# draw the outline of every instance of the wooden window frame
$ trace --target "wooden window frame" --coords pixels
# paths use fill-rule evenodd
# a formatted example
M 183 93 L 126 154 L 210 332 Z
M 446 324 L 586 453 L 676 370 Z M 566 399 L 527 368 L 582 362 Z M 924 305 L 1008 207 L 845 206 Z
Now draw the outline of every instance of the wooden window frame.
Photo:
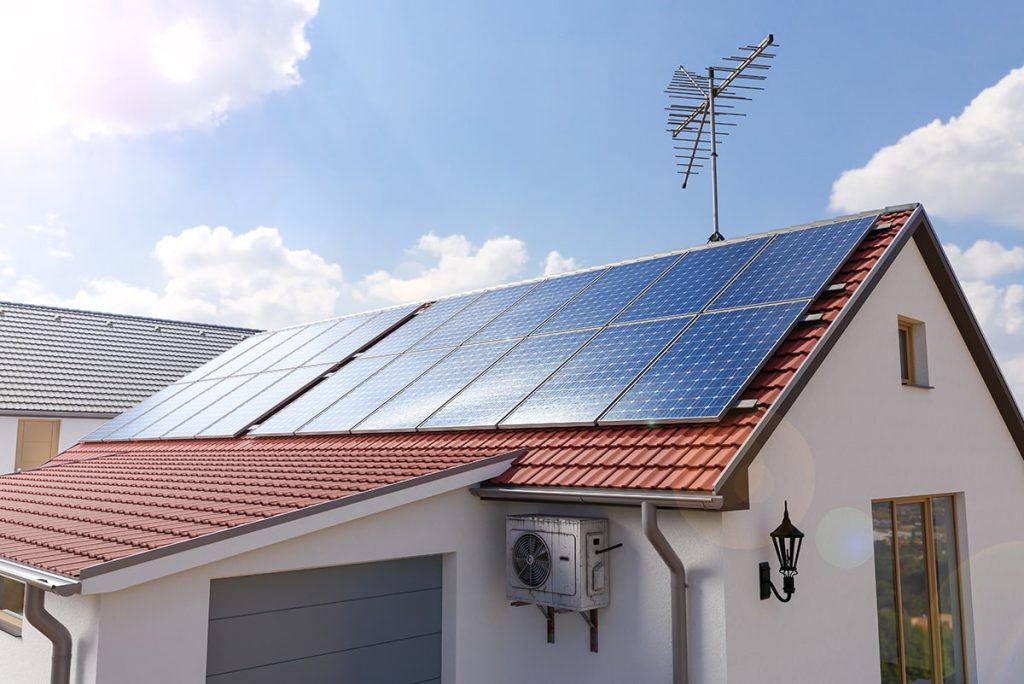
M 0 631 L 16 637 L 21 637 L 23 626 L 23 616 L 8 610 L 0 609 Z M 18 582 L 22 587 L 23 596 L 24 595 L 25 587 L 24 583 Z M 9 580 L 16 582 L 18 580 Z
M 914 352 L 914 324 L 903 318 L 899 318 L 897 323 L 899 339 L 901 361 L 906 361 L 901 364 L 901 381 L 903 385 L 915 385 L 916 368 Z
M 964 684 L 971 684 L 968 662 L 967 635 L 962 572 L 960 536 L 959 497 L 954 493 L 939 493 L 939 494 L 873 499 L 871 504 L 888 504 L 893 538 L 893 563 L 895 596 L 897 612 L 897 634 L 901 684 L 907 684 L 905 659 L 906 647 L 902 611 L 902 592 L 900 574 L 898 527 L 896 508 L 897 504 L 922 504 L 925 527 L 925 560 L 928 570 L 929 602 L 930 618 L 938 614 L 938 588 L 936 554 L 934 543 L 934 521 L 932 503 L 934 499 L 947 498 L 951 500 L 954 553 L 956 557 L 956 595 L 960 612 L 960 638 L 963 661 L 961 665 Z M 933 666 L 933 675 L 942 673 L 941 620 L 933 620 L 939 627 L 931 631 Z
M 897 316 L 898 347 L 901 369 L 901 382 L 902 386 L 930 389 L 926 342 L 925 322 L 904 316 Z M 904 356 L 906 360 L 906 376 L 904 377 L 902 365 Z

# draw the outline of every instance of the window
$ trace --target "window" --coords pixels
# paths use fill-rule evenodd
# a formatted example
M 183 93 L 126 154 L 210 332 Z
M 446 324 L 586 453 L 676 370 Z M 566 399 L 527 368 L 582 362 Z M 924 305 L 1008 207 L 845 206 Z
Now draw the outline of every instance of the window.
M 59 447 L 60 420 L 30 419 L 20 419 L 18 423 L 15 467 L 17 471 L 34 469 L 43 465 L 57 454 Z
M 904 385 L 923 387 L 928 387 L 928 375 L 925 339 L 925 326 L 922 322 L 900 316 L 897 321 L 899 350 L 899 359 L 901 380 Z
M 12 579 L 0 577 L 0 629 L 20 637 L 21 631 L 24 606 L 25 585 Z
M 872 503 L 877 608 L 882 684 L 966 684 L 966 678 L 955 502 L 951 495 L 879 501 Z

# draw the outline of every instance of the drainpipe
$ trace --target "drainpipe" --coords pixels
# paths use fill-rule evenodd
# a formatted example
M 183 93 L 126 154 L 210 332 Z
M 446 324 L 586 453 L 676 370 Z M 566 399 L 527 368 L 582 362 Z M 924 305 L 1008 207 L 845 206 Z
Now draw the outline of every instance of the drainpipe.
M 685 566 L 667 540 L 658 526 L 656 505 L 649 501 L 643 501 L 641 505 L 642 528 L 645 536 L 669 569 L 671 577 L 670 589 L 671 595 L 671 624 L 673 684 L 688 684 L 687 626 L 686 619 Z
M 68 629 L 46 610 L 44 605 L 45 599 L 44 590 L 35 586 L 27 585 L 25 595 L 24 616 L 28 622 L 35 627 L 53 643 L 50 684 L 70 684 L 72 649 L 72 638 Z

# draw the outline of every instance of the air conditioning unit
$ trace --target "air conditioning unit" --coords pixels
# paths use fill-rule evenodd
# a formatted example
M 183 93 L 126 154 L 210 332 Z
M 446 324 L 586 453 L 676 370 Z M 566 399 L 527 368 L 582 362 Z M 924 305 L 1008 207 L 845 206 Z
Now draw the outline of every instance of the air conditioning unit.
M 584 611 L 605 607 L 609 604 L 610 585 L 609 558 L 602 552 L 608 548 L 608 523 L 606 519 L 560 517 L 537 515 L 515 515 L 507 517 L 506 529 L 507 545 L 507 598 L 514 602 L 532 603 L 565 610 Z

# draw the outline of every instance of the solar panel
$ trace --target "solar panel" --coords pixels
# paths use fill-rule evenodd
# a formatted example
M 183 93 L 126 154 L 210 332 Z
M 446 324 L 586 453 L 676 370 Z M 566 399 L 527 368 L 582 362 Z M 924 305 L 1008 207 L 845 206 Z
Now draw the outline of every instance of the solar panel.
M 120 428 L 158 406 L 166 400 L 188 387 L 190 383 L 177 383 L 162 389 L 108 421 L 86 436 L 82 441 L 90 442 L 103 440 Z
M 279 345 L 289 338 L 301 332 L 302 326 L 295 326 L 268 333 L 263 337 L 260 343 L 252 347 L 210 372 L 204 379 L 221 378 L 236 374 L 240 370 L 248 364 Z
M 384 333 L 399 324 L 419 308 L 421 304 L 414 304 L 381 311 L 377 316 L 355 330 L 350 334 L 306 361 L 304 365 L 317 365 L 325 363 L 339 363 L 367 345 Z
M 266 370 L 278 370 L 306 365 L 309 360 L 337 343 L 351 334 L 357 329 L 379 316 L 379 312 L 349 316 L 337 320 L 335 325 L 307 342 L 271 365 Z
M 403 325 L 368 349 L 365 355 L 370 356 L 390 355 L 401 353 L 445 323 L 449 319 L 481 296 L 479 293 L 440 300 L 425 308 Z
M 713 310 L 754 305 L 764 303 L 815 297 L 860 241 L 877 217 L 871 216 L 776 235 L 772 242 L 734 282 L 730 284 L 712 306 Z
M 207 423 L 210 419 L 206 409 L 215 404 L 225 396 L 237 392 L 239 388 L 268 375 L 262 375 L 237 375 L 222 379 L 215 384 L 209 387 L 172 411 L 166 412 L 132 435 L 132 439 L 145 439 L 160 438 L 179 424 L 196 416 L 207 415 Z M 177 436 L 191 437 L 195 433 L 185 433 Z
M 540 327 L 539 332 L 544 333 L 578 329 L 605 325 L 672 264 L 678 259 L 678 254 L 615 266 L 605 271 L 603 275 Z
M 734 402 L 738 395 L 803 313 L 809 302 L 804 301 L 769 305 L 702 315 L 623 395 L 599 421 L 604 424 L 626 421 L 653 421 L 710 420 L 719 418 Z
M 594 330 L 529 337 L 488 369 L 421 425 L 421 427 L 441 428 L 494 427 L 521 401 L 563 363 L 593 335 Z
M 236 384 L 227 391 L 219 392 L 220 396 L 206 404 L 203 409 L 192 414 L 163 434 L 164 437 L 194 437 L 229 412 L 237 408 L 239 404 L 261 392 L 284 377 L 289 371 L 270 371 L 250 376 L 234 376 L 223 381 L 241 379 L 246 382 Z M 205 396 L 213 392 L 206 392 Z M 180 409 L 177 414 L 183 413 Z
M 592 424 L 620 393 L 693 317 L 688 316 L 676 318 L 605 328 L 546 381 L 515 410 L 501 422 L 501 426 Z
M 287 372 L 264 391 L 246 392 L 236 398 L 235 408 L 197 434 L 201 437 L 225 437 L 234 436 L 242 432 L 245 428 L 301 390 L 332 367 L 331 365 L 300 367 Z
M 298 433 L 339 432 L 347 432 L 372 412 L 450 352 L 449 348 L 401 355 L 393 360 L 379 371 L 296 431 Z
M 262 333 L 248 337 L 223 353 L 207 362 L 178 380 L 179 383 L 189 383 L 200 379 L 206 376 L 214 370 L 222 366 L 256 345 L 262 343 L 265 339 L 269 337 L 270 333 Z
M 723 243 L 685 253 L 682 258 L 617 318 L 616 322 L 636 321 L 699 312 L 768 241 L 767 237 L 728 243 Z
M 275 364 L 295 353 L 295 351 L 307 344 L 337 325 L 337 320 L 329 320 L 313 323 L 302 327 L 297 333 L 252 361 L 237 371 L 240 375 L 261 372 L 269 369 Z
M 107 435 L 107 439 L 115 440 L 128 439 L 147 426 L 174 411 L 221 381 L 221 377 L 214 379 L 204 379 L 185 385 L 182 389 L 149 410 L 139 414 L 131 420 L 125 422 Z
M 484 293 L 471 304 L 447 321 L 445 325 L 431 333 L 410 348 L 415 351 L 437 348 L 453 347 L 465 341 L 524 295 L 537 286 L 534 282 L 526 284 L 493 290 Z
M 603 272 L 596 270 L 567 276 L 563 276 L 544 281 L 472 337 L 471 341 L 481 341 L 522 337 L 528 334 L 560 308 L 582 289 L 595 280 Z
M 413 429 L 423 421 L 512 347 L 516 342 L 508 340 L 464 346 L 458 348 L 405 388 L 358 425 L 354 431 L 364 431 Z
M 337 401 L 393 359 L 395 357 L 359 357 L 349 362 L 336 372 L 285 406 L 261 424 L 252 430 L 251 434 L 261 435 L 290 434 L 315 417 L 329 406 Z

